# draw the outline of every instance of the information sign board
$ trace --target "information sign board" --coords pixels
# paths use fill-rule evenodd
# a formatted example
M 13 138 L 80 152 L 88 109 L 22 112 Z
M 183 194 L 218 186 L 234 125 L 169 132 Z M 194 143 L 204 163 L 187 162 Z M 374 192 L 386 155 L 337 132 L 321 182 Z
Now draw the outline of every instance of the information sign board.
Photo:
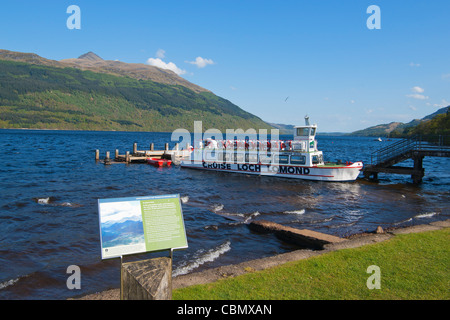
M 186 236 L 182 211 L 180 199 L 179 195 L 160 195 L 156 196 L 104 199 L 99 199 L 98 203 L 100 230 L 102 259 L 118 257 L 131 254 L 172 249 L 182 249 L 188 247 Z

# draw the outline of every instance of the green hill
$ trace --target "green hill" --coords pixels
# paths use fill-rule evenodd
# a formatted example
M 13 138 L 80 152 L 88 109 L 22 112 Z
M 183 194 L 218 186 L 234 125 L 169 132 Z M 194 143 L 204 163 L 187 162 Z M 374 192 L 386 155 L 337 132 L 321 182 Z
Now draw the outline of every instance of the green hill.
M 386 124 L 382 124 L 374 126 L 364 129 L 353 132 L 348 135 L 357 136 L 367 136 L 378 137 L 383 136 L 381 137 L 387 136 L 398 127 L 404 125 L 403 123 L 399 122 L 391 122 L 393 123 Z
M 96 72 L 70 67 L 63 67 L 57 62 L 53 65 L 46 65 L 15 61 L 0 60 L 0 128 L 25 128 L 48 129 L 147 131 L 170 132 L 177 128 L 192 130 L 194 121 L 203 120 L 203 129 L 216 128 L 225 132 L 226 128 L 259 129 L 272 127 L 259 118 L 243 110 L 229 101 L 217 96 L 206 90 L 194 90 L 178 83 L 172 85 L 146 79 Z
M 418 135 L 425 136 L 442 135 L 446 136 L 450 136 L 450 110 L 450 106 L 443 109 L 449 110 L 445 113 L 440 113 L 435 115 L 431 118 L 427 118 L 426 120 L 419 123 L 417 125 L 405 128 L 405 129 L 392 132 L 392 137 L 408 137 Z
M 415 119 L 407 123 L 396 122 L 392 122 L 388 124 L 381 124 L 351 133 L 350 135 L 355 136 L 394 137 L 406 137 L 414 135 L 450 135 L 450 124 L 449 120 L 450 118 L 449 114 L 450 106 L 447 107 L 441 108 L 435 112 L 421 119 Z

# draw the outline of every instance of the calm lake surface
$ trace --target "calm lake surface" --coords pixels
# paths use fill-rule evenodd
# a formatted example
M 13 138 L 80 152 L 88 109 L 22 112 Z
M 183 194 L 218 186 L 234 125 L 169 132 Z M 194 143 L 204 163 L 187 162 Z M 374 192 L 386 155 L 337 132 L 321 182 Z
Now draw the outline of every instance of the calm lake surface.
M 297 249 L 271 235 L 263 235 L 248 230 L 247 223 L 253 220 L 263 219 L 298 228 L 306 228 L 338 236 L 345 236 L 366 231 L 373 231 L 379 225 L 385 228 L 413 225 L 448 219 L 450 215 L 450 158 L 424 158 L 425 176 L 421 185 L 412 185 L 410 176 L 394 175 L 379 175 L 379 182 L 369 182 L 361 179 L 350 183 L 314 182 L 182 169 L 177 166 L 159 169 L 146 164 L 115 164 L 108 166 L 94 160 L 95 149 L 99 149 L 102 158 L 107 150 L 113 155 L 116 148 L 122 154 L 132 150 L 133 143 L 138 142 L 138 150 L 147 149 L 152 141 L 157 149 L 163 149 L 166 142 L 174 146 L 169 133 L 111 132 L 16 130 L 0 130 L 0 147 L 2 151 L 2 163 L 0 167 L 0 299 L 63 299 L 120 287 L 120 259 L 101 260 L 97 199 L 170 194 L 180 194 L 189 248 L 174 253 L 173 270 L 176 275 L 278 254 Z M 327 161 L 344 160 L 370 162 L 370 153 L 391 142 L 378 142 L 371 138 L 318 136 L 318 146 Z M 65 284 L 69 276 L 67 269 L 72 264 L 81 268 L 81 290 L 69 290 Z M 142 255 L 125 260 L 153 258 L 155 253 Z

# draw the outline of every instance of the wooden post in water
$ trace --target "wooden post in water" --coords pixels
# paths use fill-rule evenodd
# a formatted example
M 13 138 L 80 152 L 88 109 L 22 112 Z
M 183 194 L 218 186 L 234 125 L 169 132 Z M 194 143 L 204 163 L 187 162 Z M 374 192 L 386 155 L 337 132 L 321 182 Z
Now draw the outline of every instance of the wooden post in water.
M 124 263 L 121 266 L 121 298 L 124 300 L 168 300 L 172 299 L 172 259 L 168 257 L 160 257 L 146 260 Z
M 130 152 L 128 151 L 126 151 L 126 158 L 125 159 L 126 163 L 129 163 L 130 161 Z
M 137 153 L 137 143 L 134 143 L 133 146 L 133 154 L 136 155 Z
M 418 184 L 422 182 L 422 179 L 424 175 L 423 163 L 423 159 L 424 157 L 420 155 L 415 155 L 413 156 L 414 164 L 414 172 L 411 176 L 412 179 L 414 184 Z
M 110 157 L 110 152 L 108 151 L 107 150 L 106 155 L 104 160 L 104 164 L 106 165 L 110 165 L 111 164 Z
M 150 146 L 150 151 L 154 151 L 154 143 L 151 143 Z
M 118 159 L 119 154 L 119 150 L 117 148 L 115 151 L 115 159 Z
M 165 143 L 165 150 L 168 151 L 169 149 L 169 143 Z
M 95 150 L 95 161 L 99 161 L 99 150 Z

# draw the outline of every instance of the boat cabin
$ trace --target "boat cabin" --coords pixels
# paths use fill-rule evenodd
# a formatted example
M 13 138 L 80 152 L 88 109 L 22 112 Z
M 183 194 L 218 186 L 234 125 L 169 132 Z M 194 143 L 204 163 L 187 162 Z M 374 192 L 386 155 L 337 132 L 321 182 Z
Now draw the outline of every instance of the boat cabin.
M 310 124 L 308 115 L 305 118 L 305 126 L 295 126 L 293 134 L 294 140 L 292 143 L 292 148 L 294 151 L 298 151 L 311 152 L 318 151 L 317 146 L 317 141 L 315 140 L 315 136 L 317 128 L 317 124 Z
M 225 141 L 219 141 L 219 145 L 216 140 L 205 141 L 207 146 L 205 149 L 201 147 L 194 151 L 196 158 L 208 162 L 247 164 L 280 165 L 307 166 L 311 166 L 324 165 L 323 156 L 322 151 L 317 150 L 317 142 L 315 139 L 317 124 L 309 124 L 309 118 L 305 116 L 305 126 L 294 126 L 294 139 L 288 143 L 283 143 L 284 147 L 280 147 L 280 145 L 273 141 L 259 141 L 253 146 L 253 141 L 235 141 L 231 145 L 231 150 L 226 148 Z M 272 144 L 273 148 L 267 147 Z

